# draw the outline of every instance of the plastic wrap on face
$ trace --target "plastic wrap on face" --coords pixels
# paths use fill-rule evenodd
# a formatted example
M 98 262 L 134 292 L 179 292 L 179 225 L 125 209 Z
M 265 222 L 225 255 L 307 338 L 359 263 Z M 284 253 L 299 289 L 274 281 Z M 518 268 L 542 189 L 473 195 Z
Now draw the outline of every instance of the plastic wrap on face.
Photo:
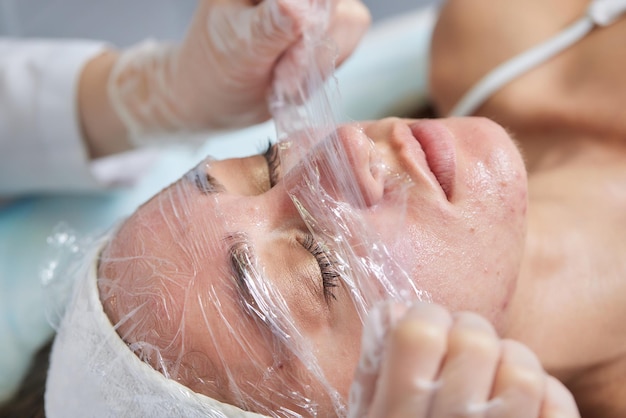
M 359 341 L 364 317 L 371 307 L 383 300 L 415 300 L 423 297 L 392 252 L 399 237 L 412 184 L 408 177 L 387 166 L 375 145 L 358 126 L 341 127 L 336 123 L 339 97 L 334 83 L 323 83 L 333 71 L 333 47 L 319 36 L 325 30 L 314 24 L 305 33 L 301 47 L 278 69 L 270 105 L 275 117 L 279 141 L 263 160 L 205 161 L 131 217 L 101 257 L 99 286 L 104 308 L 120 336 L 137 356 L 167 377 L 219 401 L 273 416 L 346 416 L 347 397 L 359 351 L 353 341 Z M 330 4 L 319 2 L 320 23 Z M 353 153 L 356 144 L 367 152 Z M 300 73 L 290 77 L 289 68 Z
M 138 357 L 168 378 L 216 400 L 272 416 L 345 416 L 347 397 L 359 351 L 353 341 L 359 341 L 364 315 L 369 305 L 384 299 L 415 298 L 416 293 L 403 288 L 405 276 L 376 230 L 369 230 L 360 207 L 318 194 L 324 189 L 311 189 L 308 194 L 296 186 L 308 181 L 310 158 L 297 165 L 273 187 L 264 184 L 261 191 L 244 187 L 223 175 L 255 160 L 205 161 L 149 202 L 124 224 L 101 255 L 98 282 L 104 309 L 121 338 Z M 401 178 L 398 195 L 402 196 L 410 186 Z M 312 205 L 316 198 L 334 205 Z M 320 219 L 320 223 L 312 219 L 307 208 Z M 316 148 L 311 155 L 324 158 Z
M 338 126 L 339 93 L 333 81 L 323 82 L 334 72 L 332 43 L 320 38 L 331 2 L 318 2 L 319 24 L 306 29 L 301 46 L 278 68 L 270 104 L 280 139 L 265 155 L 236 160 L 214 161 L 209 158 L 137 210 L 116 232 L 99 257 L 96 282 L 103 311 L 113 327 L 107 330 L 103 322 L 81 328 L 84 333 L 103 328 L 107 333 L 102 346 L 111 347 L 112 329 L 140 364 L 148 364 L 167 379 L 203 396 L 183 396 L 201 411 L 225 404 L 272 416 L 346 416 L 348 395 L 359 356 L 359 344 L 365 314 L 382 300 L 406 301 L 424 298 L 393 251 L 404 225 L 407 199 L 414 185 L 408 177 L 385 163 L 381 151 L 360 126 Z M 84 368 L 98 374 L 102 380 L 75 385 L 75 391 L 95 384 L 102 399 L 103 416 L 125 404 L 137 412 L 151 411 L 132 399 L 146 394 L 145 388 L 137 389 L 145 370 L 124 356 L 125 373 L 118 370 L 119 362 L 104 362 L 94 357 Z M 158 405 L 179 411 L 180 396 L 163 398 Z M 108 378 L 130 375 L 123 385 Z M 79 321 L 87 315 L 70 315 L 68 321 Z M 152 390 L 165 390 L 155 383 L 151 374 Z M 300 71 L 297 77 L 289 77 L 289 71 Z M 118 344 L 108 351 L 120 349 Z
M 198 393 L 251 410 L 279 416 L 315 414 L 319 411 L 343 411 L 343 401 L 332 383 L 323 381 L 326 372 L 316 360 L 310 336 L 302 324 L 311 318 L 311 310 L 298 311 L 295 294 L 306 295 L 306 285 L 296 290 L 288 287 L 290 278 L 276 276 L 276 264 L 269 262 L 257 237 L 235 232 L 246 227 L 249 221 L 228 210 L 228 199 L 212 193 L 219 189 L 206 176 L 218 164 L 207 161 L 156 198 L 128 221 L 102 255 L 99 281 L 100 293 L 105 309 L 120 336 L 139 357 L 167 377 L 183 384 Z M 265 262 L 261 263 L 254 254 L 254 245 Z M 314 305 L 321 309 L 322 301 L 318 300 Z
M 66 308 L 73 284 L 73 280 L 76 276 L 78 271 L 83 268 L 89 249 L 102 244 L 101 239 L 97 239 L 95 234 L 82 236 L 73 229 L 66 223 L 62 222 L 56 226 L 46 240 L 47 246 L 44 263 L 40 273 L 40 280 L 44 290 L 45 313 L 48 321 L 54 329 L 58 329 Z
M 378 150 L 362 130 L 355 126 L 339 127 L 340 96 L 338 86 L 330 76 L 334 73 L 334 52 L 332 44 L 320 36 L 325 32 L 318 26 L 313 26 L 304 31 L 302 47 L 292 66 L 283 66 L 275 81 L 270 106 L 276 124 L 283 182 L 293 202 L 326 258 L 332 261 L 334 272 L 349 289 L 362 319 L 375 303 L 388 298 L 399 301 L 421 300 L 427 297 L 421 290 L 417 289 L 401 264 L 392 255 L 389 244 L 398 239 L 406 218 L 405 209 L 412 184 L 408 176 L 396 173 L 384 164 Z M 368 214 L 384 210 L 386 222 L 374 221 Z M 356 146 L 367 148 L 366 159 L 351 150 Z M 329 5 L 320 2 L 321 10 Z M 298 80 L 298 85 L 293 85 L 291 80 Z

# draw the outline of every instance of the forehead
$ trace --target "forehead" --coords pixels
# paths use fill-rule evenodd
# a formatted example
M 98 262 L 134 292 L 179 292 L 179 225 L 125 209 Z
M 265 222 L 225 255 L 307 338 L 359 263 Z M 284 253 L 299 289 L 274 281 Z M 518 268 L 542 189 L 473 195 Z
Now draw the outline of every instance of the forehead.
M 200 284 L 210 287 L 237 287 L 237 256 L 232 256 L 242 240 L 254 247 L 256 280 L 265 284 L 265 289 L 277 292 L 273 297 L 274 304 L 278 306 L 278 298 L 291 299 L 296 292 L 308 298 L 317 290 L 311 290 L 312 285 L 293 279 L 302 275 L 302 247 L 294 242 L 292 234 L 286 233 L 275 225 L 263 221 L 262 213 L 257 220 L 246 217 L 249 213 L 248 206 L 256 206 L 245 196 L 234 196 L 222 189 L 223 185 L 216 185 L 219 180 L 206 178 L 202 168 L 202 178 L 195 177 L 192 171 L 142 207 L 127 223 L 116 240 L 133 244 L 118 251 L 128 256 L 137 255 L 144 260 L 143 265 L 154 273 L 155 269 L 148 260 L 158 261 L 159 273 L 202 278 Z M 310 313 L 306 306 L 315 307 L 317 303 L 299 305 L 295 312 L 303 310 Z M 197 288 L 193 291 L 206 293 L 207 289 Z M 309 290 L 304 295 L 301 288 L 309 286 Z M 214 173 L 213 167 L 218 164 L 212 164 L 209 172 Z M 300 248 L 300 253 L 294 252 L 294 247 Z M 295 315 L 296 319 L 307 315 Z M 206 192 L 207 187 L 213 191 Z M 315 275 L 309 272 L 310 278 Z
M 307 377 L 306 366 L 297 360 L 293 346 L 281 344 L 269 328 L 244 311 L 227 259 L 229 241 L 222 239 L 227 230 L 226 225 L 214 217 L 224 216 L 219 209 L 219 199 L 200 193 L 192 182 L 183 179 L 162 192 L 159 196 L 142 207 L 126 224 L 117 237 L 121 241 L 132 242 L 132 248 L 118 249 L 125 257 L 140 256 L 131 274 L 135 277 L 150 277 L 150 284 L 139 287 L 140 291 L 157 295 L 158 310 L 153 304 L 151 310 L 159 312 L 161 326 L 169 329 L 163 330 L 163 337 L 172 341 L 161 340 L 164 355 L 184 356 L 188 368 L 197 369 L 197 377 L 185 384 L 205 394 L 209 388 L 194 387 L 198 380 L 236 379 L 236 381 L 216 383 L 215 387 L 227 388 L 233 385 L 251 394 L 255 388 L 248 388 L 254 374 L 271 376 L 272 384 L 294 393 L 302 382 L 288 380 L 293 376 Z M 316 311 L 321 305 L 305 299 L 312 294 L 303 286 L 296 286 L 297 281 L 289 279 L 298 275 L 297 269 L 289 263 L 282 266 L 273 263 L 264 271 L 269 277 L 264 279 L 275 303 L 283 298 L 288 306 L 284 311 L 272 311 L 293 321 L 292 326 L 301 332 L 308 333 L 320 328 L 324 314 Z M 273 245 L 265 245 L 258 251 L 267 260 L 279 253 L 288 253 L 288 244 L 278 242 Z M 211 369 L 212 376 L 201 376 L 202 367 Z M 266 373 L 279 365 L 283 372 L 276 374 Z M 317 318 L 318 323 L 306 322 L 304 318 Z M 292 344 L 297 334 L 291 331 Z M 180 202 L 181 193 L 186 202 Z M 315 385 L 313 379 L 307 384 Z

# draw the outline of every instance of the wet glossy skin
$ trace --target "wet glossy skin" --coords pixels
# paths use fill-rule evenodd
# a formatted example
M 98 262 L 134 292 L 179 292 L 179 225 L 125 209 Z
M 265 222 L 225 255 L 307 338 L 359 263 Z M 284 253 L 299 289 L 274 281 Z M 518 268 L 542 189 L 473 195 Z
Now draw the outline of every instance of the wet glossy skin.
M 100 287 L 105 309 L 114 324 L 133 311 L 129 321 L 122 324 L 118 331 L 128 343 L 143 341 L 159 347 L 160 358 L 142 346 L 136 350 L 158 368 L 195 390 L 257 411 L 280 405 L 301 412 L 311 408 L 303 398 L 277 396 L 295 391 L 318 402 L 319 411 L 333 410 L 328 387 L 335 388 L 345 401 L 358 355 L 361 321 L 347 287 L 340 279 L 324 289 L 319 262 L 307 246 L 307 228 L 286 189 L 286 183 L 295 194 L 308 192 L 294 187 L 306 173 L 301 166 L 284 175 L 272 189 L 269 185 L 267 162 L 261 155 L 248 158 L 211 162 L 187 176 L 146 203 L 125 223 L 101 258 Z M 414 121 L 391 119 L 340 128 L 338 139 L 347 152 L 349 169 L 364 204 L 350 208 L 385 245 L 409 274 L 416 287 L 452 310 L 472 310 L 482 313 L 499 328 L 506 320 L 508 304 L 514 292 L 524 239 L 526 207 L 526 174 L 519 154 L 506 132 L 488 120 L 475 118 L 438 121 Z M 399 214 L 393 184 L 409 184 L 405 216 L 398 228 L 389 233 L 390 218 Z M 240 261 L 253 253 L 248 274 L 239 279 L 232 258 Z M 321 182 L 327 192 L 344 173 L 323 171 Z M 205 172 L 222 185 L 214 187 L 205 181 Z M 329 212 L 321 223 L 338 224 Z M 262 399 L 263 405 L 254 404 L 253 399 Z M 282 331 L 293 337 L 280 338 Z M 325 215 L 314 211 L 317 219 Z

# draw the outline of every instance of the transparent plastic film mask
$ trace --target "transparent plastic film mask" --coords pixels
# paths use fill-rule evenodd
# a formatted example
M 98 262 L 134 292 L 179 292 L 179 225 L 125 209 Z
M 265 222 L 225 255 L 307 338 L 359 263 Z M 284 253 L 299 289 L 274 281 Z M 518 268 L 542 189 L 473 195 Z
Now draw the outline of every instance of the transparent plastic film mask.
M 168 379 L 219 402 L 271 416 L 346 416 L 348 395 L 359 356 L 359 343 L 366 314 L 378 303 L 387 300 L 404 302 L 429 299 L 411 279 L 403 259 L 395 254 L 406 222 L 406 211 L 414 185 L 408 176 L 389 164 L 384 146 L 369 138 L 367 124 L 338 124 L 340 96 L 332 78 L 335 52 L 331 41 L 321 38 L 332 2 L 307 3 L 312 17 L 300 44 L 277 67 L 270 103 L 279 140 L 263 155 L 219 161 L 208 158 L 142 206 L 114 232 L 100 255 L 97 270 L 97 287 L 104 312 L 129 351 Z M 104 364 L 99 361 L 85 367 L 97 365 L 102 389 L 116 382 L 107 382 L 108 368 L 117 367 L 115 362 Z M 126 395 L 117 394 L 116 403 L 132 402 L 133 392 Z
M 333 43 L 321 36 L 326 19 L 319 19 L 319 24 L 306 28 L 301 46 L 277 71 L 270 103 L 277 130 L 280 170 L 284 175 L 283 184 L 309 230 L 334 266 L 335 274 L 339 274 L 344 284 L 350 287 L 361 316 L 379 300 L 389 298 L 404 301 L 424 297 L 423 293 L 413 285 L 401 263 L 393 255 L 389 244 L 400 238 L 406 215 L 407 198 L 413 186 L 408 176 L 395 171 L 384 162 L 381 152 L 359 124 L 341 125 L 341 97 L 338 86 L 333 78 L 335 51 Z M 315 4 L 321 17 L 328 13 L 330 2 L 319 2 Z M 373 219 L 371 213 L 386 213 Z

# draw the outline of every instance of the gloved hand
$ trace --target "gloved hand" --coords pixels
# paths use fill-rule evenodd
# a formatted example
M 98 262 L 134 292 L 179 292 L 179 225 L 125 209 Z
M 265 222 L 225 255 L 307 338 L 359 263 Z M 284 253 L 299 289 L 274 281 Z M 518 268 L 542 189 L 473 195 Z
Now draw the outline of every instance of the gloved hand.
M 330 19 L 325 33 L 338 44 L 338 63 L 349 56 L 368 27 L 370 20 L 369 12 L 359 0 L 265 0 L 254 4 L 248 0 L 201 0 L 186 37 L 181 45 L 165 45 L 154 42 L 145 42 L 124 52 L 117 61 L 109 78 L 108 93 L 114 109 L 127 128 L 131 139 L 148 135 L 179 131 L 191 131 L 238 127 L 261 122 L 269 118 L 267 99 L 275 68 L 280 66 L 293 55 L 289 52 L 297 46 L 304 28 L 311 24 L 318 24 L 320 10 L 329 12 Z
M 465 312 L 452 315 L 442 307 L 433 304 L 419 303 L 408 308 L 390 305 L 374 310 L 364 330 L 361 358 L 351 390 L 349 417 L 412 417 L 412 418 L 465 416 L 469 417 L 516 418 L 580 417 L 573 397 L 560 382 L 546 373 L 535 355 L 521 343 L 500 339 L 489 322 L 476 314 Z

